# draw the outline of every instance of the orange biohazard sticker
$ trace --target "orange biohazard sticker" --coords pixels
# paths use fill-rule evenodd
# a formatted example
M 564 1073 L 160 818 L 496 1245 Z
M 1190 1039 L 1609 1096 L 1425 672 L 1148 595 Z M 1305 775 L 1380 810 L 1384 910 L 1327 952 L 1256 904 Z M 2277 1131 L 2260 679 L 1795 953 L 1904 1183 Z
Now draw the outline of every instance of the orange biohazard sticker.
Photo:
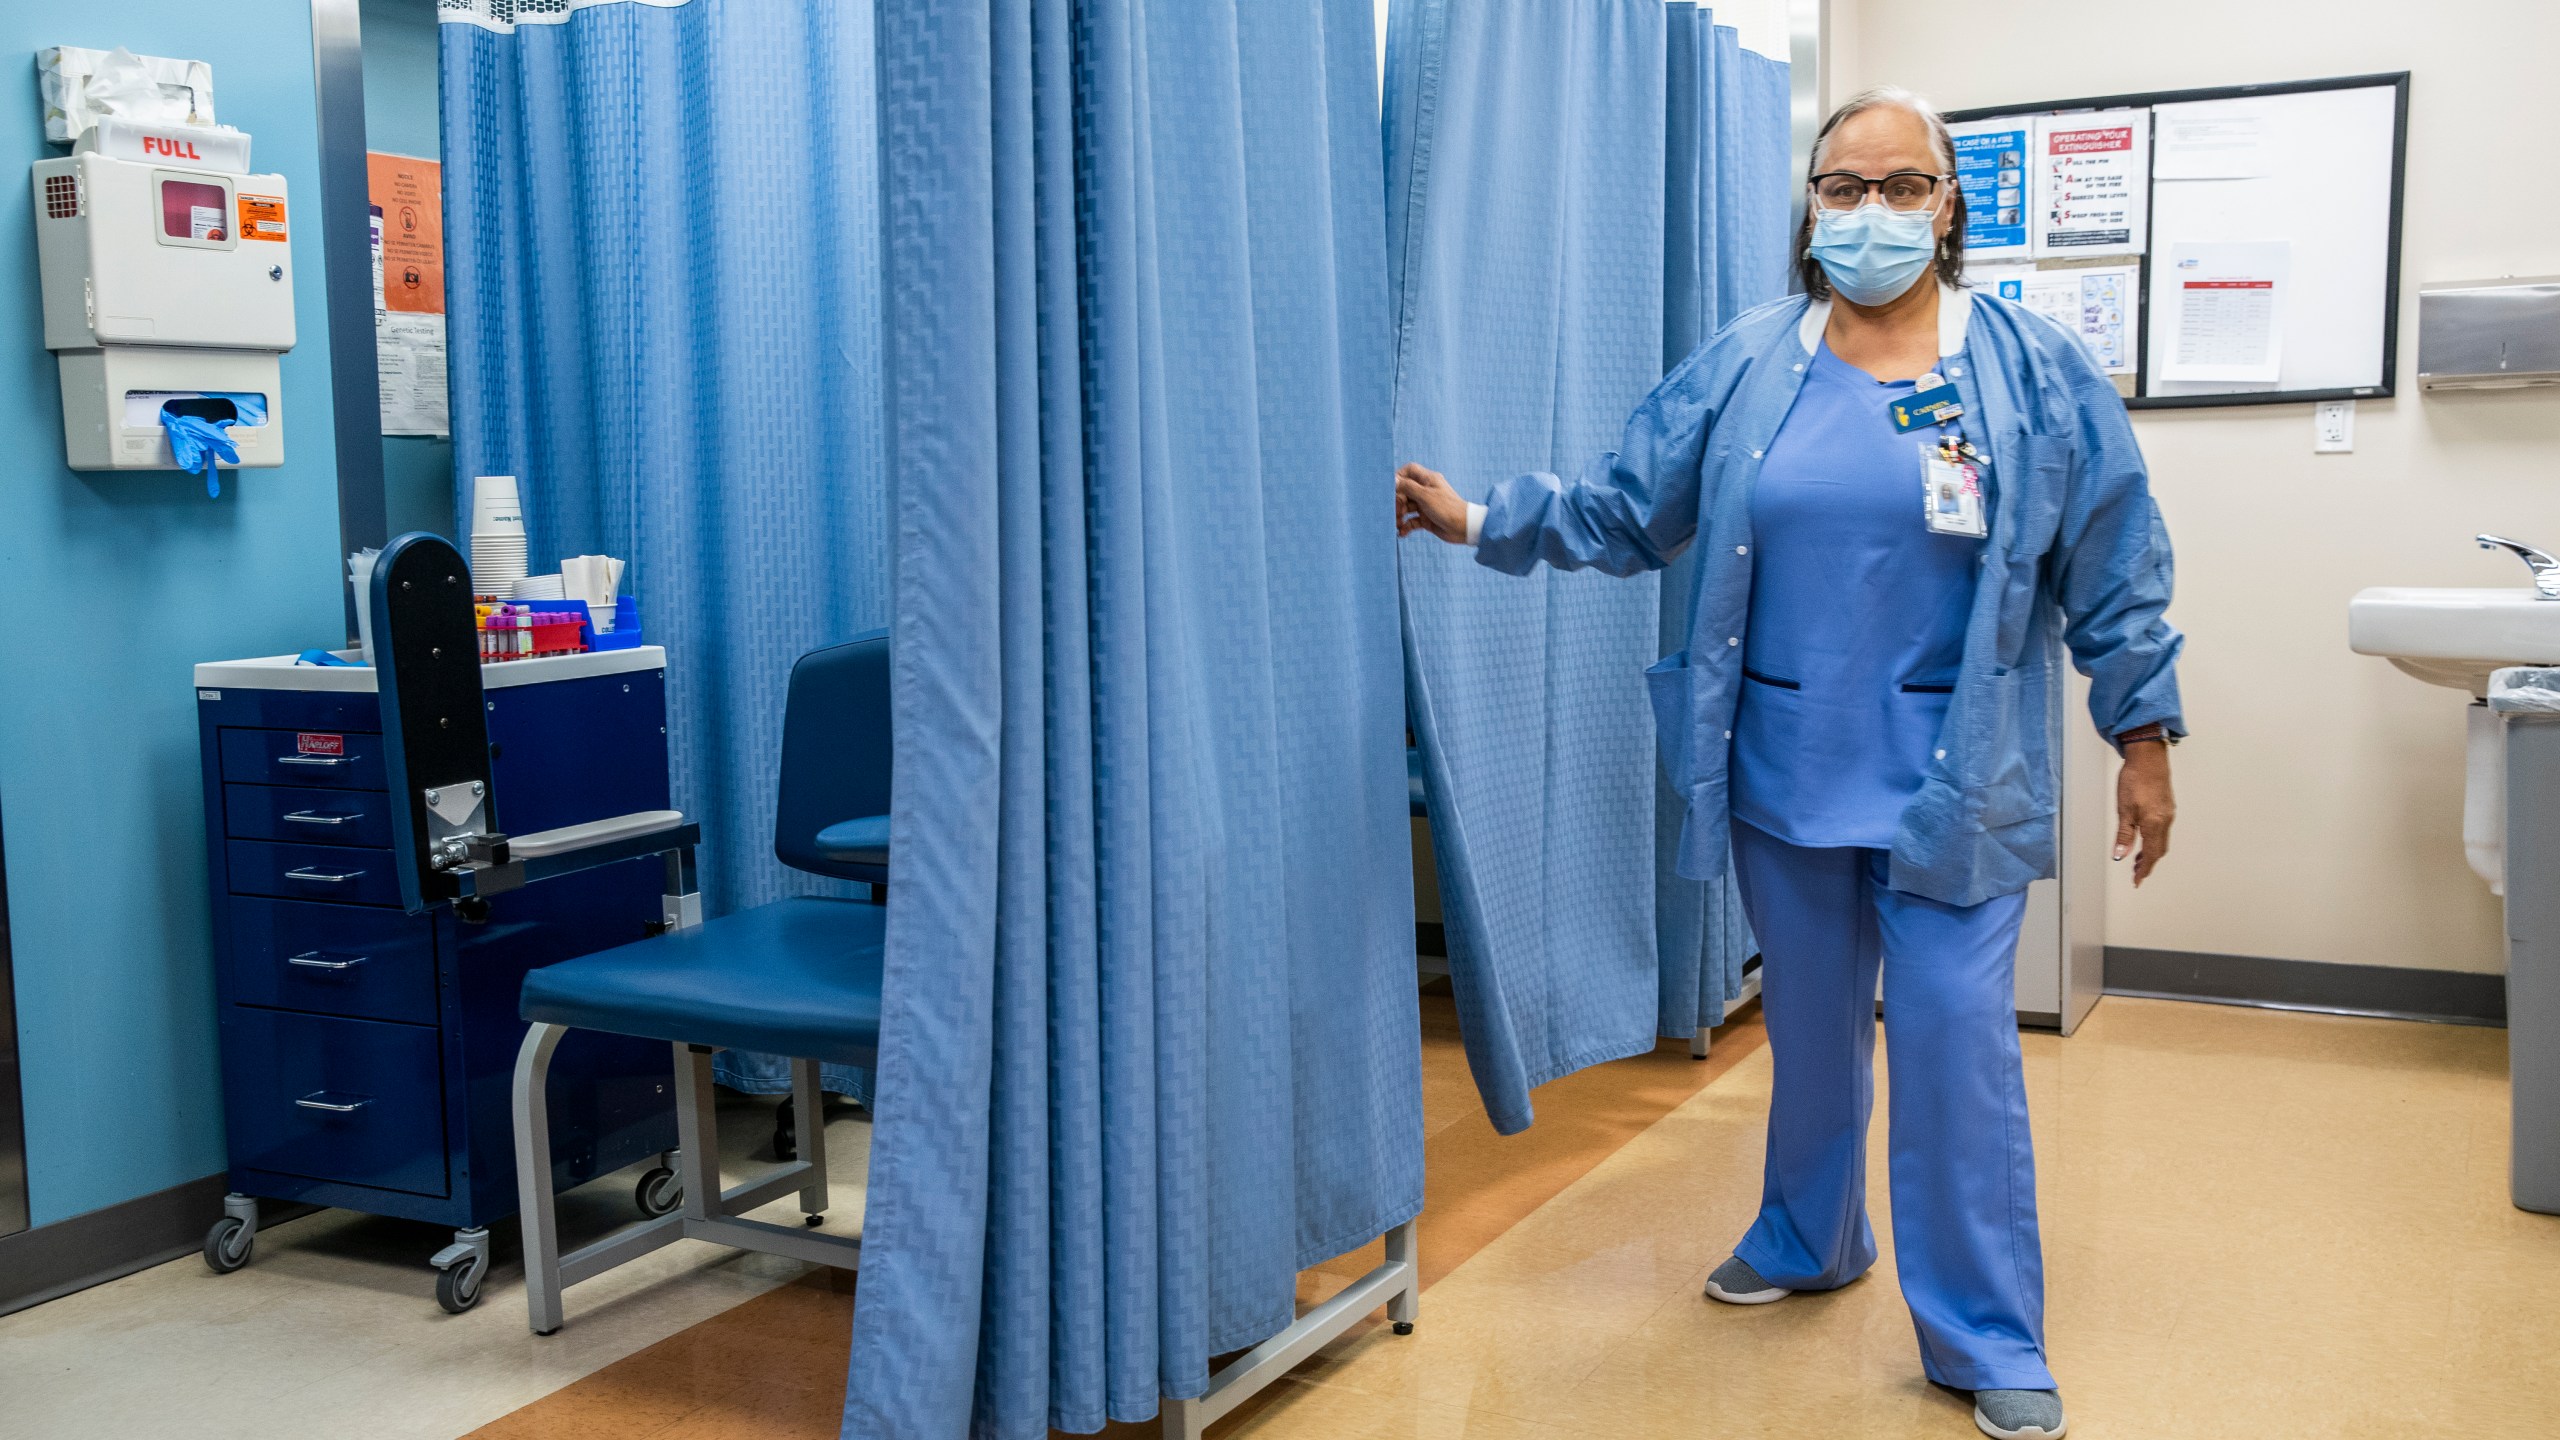
M 245 240 L 286 241 L 288 237 L 284 197 L 257 195 L 242 192 L 237 195 L 240 237 Z

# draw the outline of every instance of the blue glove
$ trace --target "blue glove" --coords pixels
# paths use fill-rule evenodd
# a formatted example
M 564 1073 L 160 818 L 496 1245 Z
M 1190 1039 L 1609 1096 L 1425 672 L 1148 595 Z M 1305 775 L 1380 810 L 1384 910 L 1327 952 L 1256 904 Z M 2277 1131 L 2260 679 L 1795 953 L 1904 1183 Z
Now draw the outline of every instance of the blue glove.
M 173 414 L 164 408 L 161 415 L 177 466 L 184 471 L 204 474 L 208 498 L 219 498 L 220 488 L 217 461 L 237 466 L 240 457 L 237 448 L 227 436 L 227 428 L 236 422 L 233 418 L 207 419 L 191 415 Z

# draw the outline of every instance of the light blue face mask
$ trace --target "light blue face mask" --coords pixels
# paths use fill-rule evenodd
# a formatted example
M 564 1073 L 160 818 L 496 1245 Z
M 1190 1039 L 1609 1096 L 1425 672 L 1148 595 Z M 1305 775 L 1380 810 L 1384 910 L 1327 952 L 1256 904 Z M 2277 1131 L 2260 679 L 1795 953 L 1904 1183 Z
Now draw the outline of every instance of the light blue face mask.
M 1861 305 L 1878 305 L 1901 296 L 1929 269 L 1937 247 L 1933 212 L 1896 212 L 1879 203 L 1868 203 L 1852 211 L 1819 210 L 1809 251 L 1842 297 Z

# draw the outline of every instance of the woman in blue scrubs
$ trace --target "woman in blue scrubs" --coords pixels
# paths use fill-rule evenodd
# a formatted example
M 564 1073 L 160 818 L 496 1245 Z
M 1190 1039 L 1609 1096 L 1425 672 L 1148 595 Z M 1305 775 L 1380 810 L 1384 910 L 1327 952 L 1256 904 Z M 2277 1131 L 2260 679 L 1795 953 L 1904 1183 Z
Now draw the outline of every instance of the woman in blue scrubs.
M 1764 957 L 1762 1002 L 1775 1068 L 1761 1213 L 1706 1288 L 1713 1300 L 1752 1306 L 1852 1282 L 1877 1258 L 1864 1195 L 1877 978 L 1891 1027 L 1890 1177 L 1899 1275 L 1930 1379 L 1974 1394 L 1977 1426 L 1999 1440 L 2053 1440 L 2067 1425 L 2043 1344 L 2041 1245 L 2011 977 L 2028 882 L 2054 874 L 2055 769 L 2050 736 L 2064 650 L 2091 680 L 2091 717 L 2121 751 L 2115 859 L 2132 856 L 2138 885 L 2165 853 L 2173 811 L 2167 745 L 2184 733 L 2173 666 L 2182 640 L 2165 621 L 2171 558 L 2121 400 L 2073 336 L 2015 306 L 1962 289 L 1963 216 L 1947 129 L 1917 97 L 1891 89 L 1858 96 L 1829 117 L 1816 144 L 1799 260 L 1805 293 L 1743 315 L 1672 372 L 1630 419 L 1623 442 L 1569 485 L 1542 473 L 1504 481 L 1476 505 L 1420 464 L 1398 474 L 1399 529 L 1475 546 L 1482 564 L 1520 574 L 1539 564 L 1636 574 L 1703 542 L 1689 647 L 1648 672 L 1669 777 L 1689 803 L 1679 869 L 1705 880 L 1732 866 Z

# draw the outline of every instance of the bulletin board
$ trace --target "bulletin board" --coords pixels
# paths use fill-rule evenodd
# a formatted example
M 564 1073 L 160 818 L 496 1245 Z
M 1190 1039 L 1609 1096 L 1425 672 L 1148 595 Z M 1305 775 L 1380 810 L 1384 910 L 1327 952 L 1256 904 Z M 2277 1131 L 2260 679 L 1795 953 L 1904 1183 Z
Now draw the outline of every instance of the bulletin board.
M 2384 397 L 2395 394 L 2399 274 L 2409 75 L 2405 73 L 2111 96 L 1955 111 L 1945 115 L 1956 144 L 1956 186 L 1966 208 L 1968 279 L 1978 287 L 2024 303 L 2078 333 L 2133 408 L 2175 408 Z

